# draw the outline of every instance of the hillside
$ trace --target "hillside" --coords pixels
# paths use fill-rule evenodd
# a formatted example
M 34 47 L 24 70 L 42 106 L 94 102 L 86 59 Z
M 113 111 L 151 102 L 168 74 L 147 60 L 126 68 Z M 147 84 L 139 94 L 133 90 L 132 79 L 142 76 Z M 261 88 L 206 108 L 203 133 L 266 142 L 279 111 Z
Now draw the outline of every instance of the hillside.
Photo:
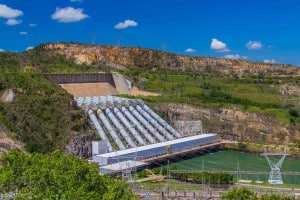
M 155 70 L 168 70 L 186 72 L 218 73 L 225 75 L 236 75 L 240 77 L 247 75 L 297 76 L 300 75 L 300 70 L 296 67 L 288 65 L 270 64 L 254 62 L 250 62 L 245 60 L 234 60 L 219 58 L 198 57 L 182 56 L 166 52 L 142 48 L 136 48 L 112 46 L 101 46 L 65 43 L 59 43 L 55 44 L 46 44 L 41 46 L 41 48 L 55 55 L 62 55 L 78 64 L 85 64 L 93 66 L 104 65 L 108 66 L 113 69 L 137 68 Z
M 9 103 L 0 102 L 0 128 L 7 137 L 20 142 L 17 146 L 24 146 L 28 151 L 49 152 L 56 148 L 62 148 L 79 155 L 82 148 L 86 152 L 90 151 L 84 142 L 89 140 L 92 134 L 85 115 L 73 105 L 71 96 L 65 92 L 62 88 L 46 79 L 42 73 L 80 73 L 116 70 L 124 75 L 142 90 L 158 93 L 162 95 L 147 97 L 139 97 L 151 105 L 165 118 L 173 124 L 181 120 L 201 120 L 205 131 L 220 133 L 223 138 L 245 142 L 284 144 L 300 146 L 300 112 L 299 108 L 300 92 L 300 72 L 299 68 L 287 65 L 283 65 L 259 63 L 242 60 L 232 60 L 216 58 L 182 56 L 170 53 L 140 48 L 86 45 L 69 43 L 61 43 L 59 44 L 44 44 L 26 52 L 19 54 L 0 52 L 0 97 L 10 88 L 15 94 L 14 100 Z
M 57 85 L 48 81 L 43 75 L 31 73 L 19 72 L 13 73 L 0 73 L 0 97 L 4 95 L 5 91 L 10 90 L 14 93 L 14 97 L 9 101 L 0 101 L 0 127 L 5 128 L 6 132 L 6 136 L 22 143 L 27 151 L 32 152 L 41 152 L 46 153 L 58 148 L 64 149 L 70 140 L 70 139 L 89 129 L 86 125 L 85 118 L 83 111 L 77 109 L 73 104 L 71 95 L 69 95 Z M 9 144 L 6 149 L 10 148 Z

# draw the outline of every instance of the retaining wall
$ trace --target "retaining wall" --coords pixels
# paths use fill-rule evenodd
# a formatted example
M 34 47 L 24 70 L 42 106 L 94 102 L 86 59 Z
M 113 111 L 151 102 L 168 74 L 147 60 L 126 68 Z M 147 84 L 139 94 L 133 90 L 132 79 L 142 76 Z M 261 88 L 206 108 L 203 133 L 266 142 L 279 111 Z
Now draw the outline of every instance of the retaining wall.
M 79 83 L 97 83 L 106 82 L 110 84 L 114 87 L 116 87 L 115 84 L 113 77 L 114 76 L 110 73 L 88 73 L 84 74 L 47 74 L 46 77 L 50 80 L 58 84 L 62 84 Z

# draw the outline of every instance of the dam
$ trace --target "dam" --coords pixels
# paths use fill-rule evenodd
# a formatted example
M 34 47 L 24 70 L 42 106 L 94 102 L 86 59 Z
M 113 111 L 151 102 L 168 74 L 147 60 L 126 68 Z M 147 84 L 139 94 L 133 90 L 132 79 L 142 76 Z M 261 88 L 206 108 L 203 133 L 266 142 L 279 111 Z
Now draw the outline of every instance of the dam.
M 202 134 L 191 136 L 185 136 L 178 132 L 141 100 L 123 98 L 114 96 L 103 96 L 95 97 L 81 97 L 75 98 L 77 105 L 83 109 L 88 113 L 89 117 L 101 139 L 101 141 L 93 143 L 93 156 L 92 160 L 100 165 L 100 170 L 103 173 L 113 173 L 120 170 L 121 166 L 127 164 L 129 160 L 136 167 L 143 166 L 159 159 L 169 157 L 197 149 L 206 145 L 219 145 L 219 136 L 213 133 L 209 134 Z
M 141 100 L 118 97 L 117 94 L 129 94 L 132 87 L 132 83 L 120 74 L 104 73 L 98 73 L 96 74 L 50 74 L 46 75 L 48 79 L 58 84 L 71 94 L 72 94 L 78 106 L 86 112 L 100 140 L 92 142 L 92 147 L 93 153 L 91 161 L 98 164 L 101 173 L 112 174 L 134 167 L 136 168 L 143 167 L 152 163 L 179 156 L 201 150 L 220 147 L 223 144 L 218 135 L 214 133 L 206 134 L 198 134 L 190 136 L 181 133 L 175 129 L 165 120 L 161 117 L 149 106 Z

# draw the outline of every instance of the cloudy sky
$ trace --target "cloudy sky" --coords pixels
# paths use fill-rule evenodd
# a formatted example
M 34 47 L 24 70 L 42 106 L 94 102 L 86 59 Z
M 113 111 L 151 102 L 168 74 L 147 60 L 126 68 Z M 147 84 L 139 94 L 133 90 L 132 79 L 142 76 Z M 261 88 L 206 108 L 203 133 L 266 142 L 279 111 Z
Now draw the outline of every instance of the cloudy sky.
M 98 0 L 32 0 L 28 1 L 22 0 L 15 1 L 9 0 L 0 0 L 0 51 L 6 51 L 21 52 L 36 45 L 47 42 L 72 42 L 89 43 L 144 47 L 187 55 L 200 56 L 223 57 L 231 59 L 244 59 L 263 62 L 291 64 L 300 66 L 300 0 L 253 0 L 249 1 L 233 0 Z

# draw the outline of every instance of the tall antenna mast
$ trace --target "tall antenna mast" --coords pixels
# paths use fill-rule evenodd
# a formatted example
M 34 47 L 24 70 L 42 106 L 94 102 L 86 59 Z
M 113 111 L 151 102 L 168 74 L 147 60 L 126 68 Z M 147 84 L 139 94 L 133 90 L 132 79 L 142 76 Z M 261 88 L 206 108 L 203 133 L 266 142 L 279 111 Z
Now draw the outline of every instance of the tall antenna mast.
M 285 158 L 288 154 L 286 152 L 286 147 L 284 147 L 284 152 L 282 153 L 268 153 L 266 148 L 264 145 L 264 153 L 260 155 L 265 156 L 271 169 L 268 182 L 271 184 L 283 184 L 281 173 L 281 171 L 280 171 L 283 164 Z M 282 156 L 277 163 L 276 163 L 269 158 L 272 156 Z

